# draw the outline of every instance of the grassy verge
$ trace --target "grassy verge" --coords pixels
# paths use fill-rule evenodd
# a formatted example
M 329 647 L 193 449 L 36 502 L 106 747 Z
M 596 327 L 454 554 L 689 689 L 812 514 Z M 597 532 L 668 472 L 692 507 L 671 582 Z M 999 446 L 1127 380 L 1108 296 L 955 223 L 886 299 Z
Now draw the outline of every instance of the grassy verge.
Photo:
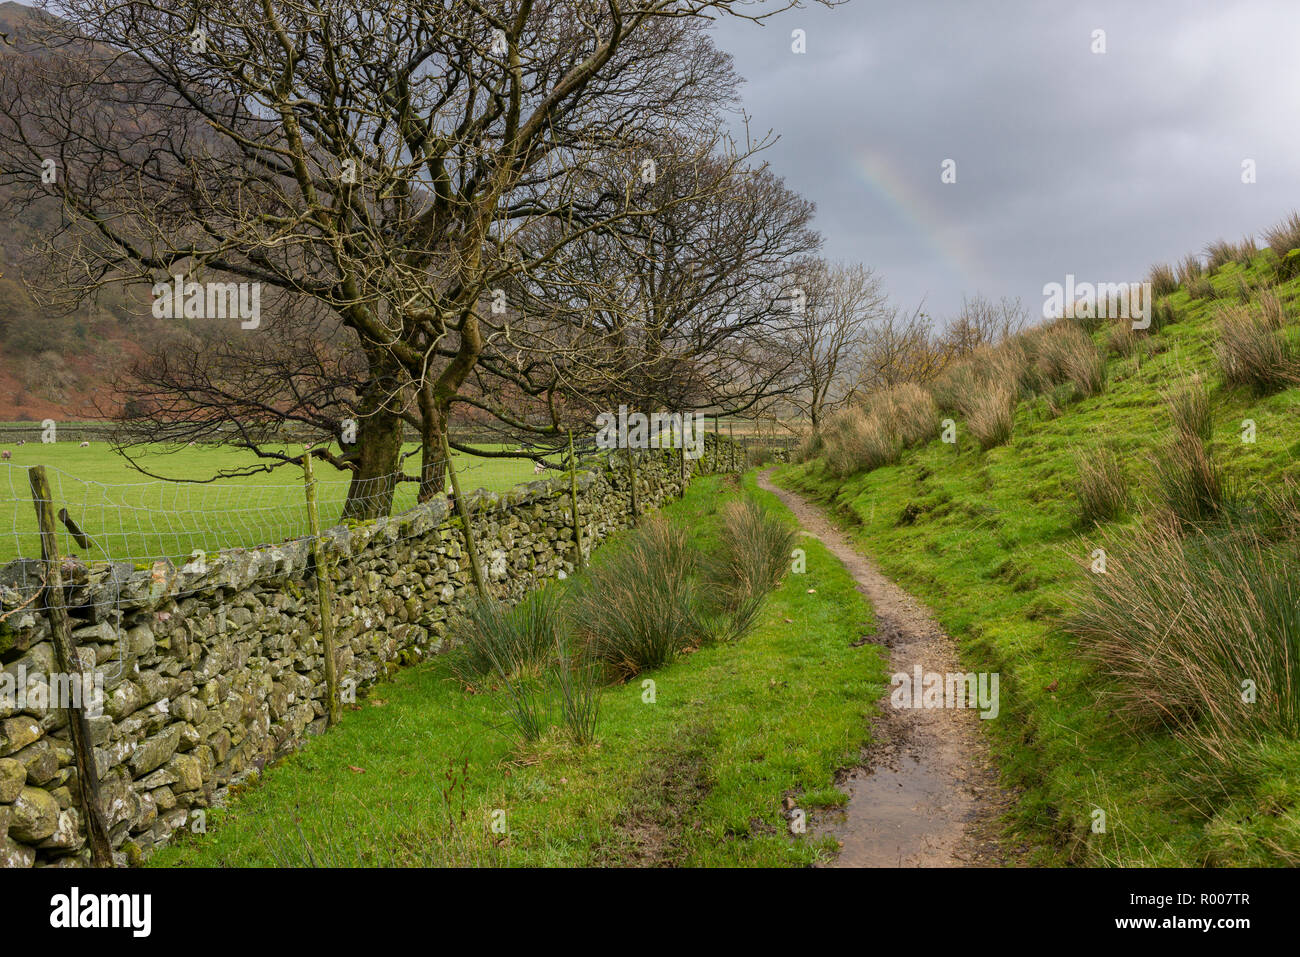
M 884 668 L 878 648 L 850 644 L 875 627 L 871 612 L 840 563 L 813 539 L 803 539 L 808 572 L 788 577 L 766 600 L 755 628 L 738 641 L 706 645 L 665 667 L 602 691 L 596 744 L 580 748 L 556 732 L 527 747 L 515 743 L 497 695 L 465 693 L 445 658 L 412 668 L 378 688 L 332 732 L 315 739 L 210 815 L 207 835 L 189 835 L 152 857 L 153 866 L 368 865 L 524 865 L 563 866 L 613 864 L 784 866 L 809 864 L 831 852 L 826 844 L 789 833 L 782 798 L 798 795 L 804 808 L 837 802 L 834 772 L 856 762 L 867 735 L 867 714 L 883 690 Z M 704 549 L 718 545 L 720 505 L 742 493 L 733 480 L 713 475 L 697 479 L 684 499 L 664 509 Z M 743 490 L 774 510 L 784 510 L 774 497 L 757 489 L 750 474 Z

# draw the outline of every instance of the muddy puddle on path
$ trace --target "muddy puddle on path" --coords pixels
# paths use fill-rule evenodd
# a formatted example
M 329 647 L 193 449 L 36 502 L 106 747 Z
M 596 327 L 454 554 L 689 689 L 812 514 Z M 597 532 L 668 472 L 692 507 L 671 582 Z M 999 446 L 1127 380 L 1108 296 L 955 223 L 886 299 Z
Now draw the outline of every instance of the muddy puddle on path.
M 996 840 L 996 821 L 1013 796 L 998 786 L 997 774 L 973 709 L 892 709 L 884 699 L 872 724 L 872 743 L 858 768 L 850 770 L 838 785 L 850 795 L 844 808 L 815 815 L 810 830 L 831 835 L 843 845 L 833 867 L 892 867 L 987 866 L 1009 863 L 1009 851 Z M 924 672 L 947 674 L 961 671 L 954 645 L 927 609 L 888 578 L 814 507 L 795 494 L 772 485 L 766 473 L 760 473 L 759 485 L 778 496 L 796 516 L 806 533 L 819 539 L 848 570 L 873 607 L 878 629 L 870 639 L 887 649 L 889 673 L 911 673 L 918 664 Z
M 850 797 L 845 809 L 828 815 L 825 829 L 841 843 L 841 851 L 831 867 L 878 867 L 923 866 L 929 837 L 946 813 L 944 798 L 949 785 L 942 773 L 911 756 L 902 759 L 900 768 L 854 769 L 842 786 L 848 789 Z

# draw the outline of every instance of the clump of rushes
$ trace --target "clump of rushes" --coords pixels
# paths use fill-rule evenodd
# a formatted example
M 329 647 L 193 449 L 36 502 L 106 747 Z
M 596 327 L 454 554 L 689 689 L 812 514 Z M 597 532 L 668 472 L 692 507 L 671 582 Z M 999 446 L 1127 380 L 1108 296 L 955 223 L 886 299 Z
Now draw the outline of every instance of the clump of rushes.
M 1171 294 L 1177 290 L 1178 282 L 1173 268 L 1168 263 L 1154 265 L 1149 272 L 1148 280 L 1151 284 L 1152 294 L 1155 297 L 1165 296 Z
M 1188 255 L 1179 263 L 1177 276 L 1179 284 L 1185 288 L 1195 279 L 1202 276 L 1205 268 L 1198 256 Z
M 1153 454 L 1152 463 L 1158 493 L 1164 504 L 1183 526 L 1194 526 L 1218 517 L 1233 498 L 1231 486 L 1224 472 L 1213 455 L 1208 443 L 1211 427 L 1208 399 L 1199 381 L 1194 380 L 1190 387 L 1167 397 L 1174 426 L 1173 441 Z
M 903 383 L 886 391 L 882 397 L 887 406 L 880 410 L 882 417 L 887 416 L 892 420 L 902 445 L 910 448 L 933 438 L 939 430 L 939 415 L 933 396 L 927 388 L 914 383 Z
M 755 500 L 747 498 L 728 503 L 721 514 L 725 538 L 723 549 L 729 577 L 735 588 L 747 595 L 765 595 L 779 584 L 790 566 L 791 555 L 798 533 L 794 527 L 765 509 Z
M 834 475 L 843 476 L 871 470 L 898 462 L 904 448 L 914 446 L 933 437 L 939 429 L 938 409 L 929 390 L 917 384 L 906 383 L 871 394 L 859 404 L 844 408 L 828 419 L 821 436 L 827 462 Z
M 528 743 L 538 741 L 550 725 L 548 707 L 550 695 L 546 684 L 538 674 L 525 672 L 510 674 L 502 672 L 499 676 L 500 693 L 504 696 L 506 716 L 514 726 L 522 741 Z
M 1165 397 L 1170 413 L 1175 435 L 1192 437 L 1207 442 L 1212 438 L 1212 420 L 1209 396 L 1202 379 L 1195 375 L 1185 388 L 1170 392 Z
M 708 583 L 708 593 L 713 596 L 718 607 L 705 615 L 706 628 L 716 639 L 733 640 L 742 636 L 752 628 L 767 594 L 778 585 L 790 567 L 791 557 L 798 534 L 796 529 L 768 511 L 751 498 L 728 503 L 722 514 L 724 540 L 720 552 L 708 562 L 704 576 Z
M 1014 426 L 1015 394 L 1008 385 L 985 385 L 983 391 L 975 401 L 967 420 L 968 427 L 982 449 L 987 450 L 1009 441 Z
M 1284 220 L 1265 232 L 1264 237 L 1265 241 L 1271 250 L 1276 253 L 1279 259 L 1284 259 L 1292 250 L 1300 249 L 1300 213 L 1292 211 Z
M 822 436 L 827 462 L 833 474 L 842 477 L 864 471 L 869 471 L 896 461 L 902 449 L 894 431 L 877 413 L 861 406 L 852 406 L 839 411 L 827 421 Z
M 1270 549 L 1246 528 L 1219 529 L 1210 534 L 1183 535 L 1176 525 L 1157 521 L 1137 530 L 1127 547 L 1110 560 L 1106 575 L 1090 575 L 1065 624 L 1084 651 L 1112 681 L 1116 710 L 1136 726 L 1151 729 L 1167 727 L 1198 744 L 1215 760 L 1232 763 L 1242 745 L 1271 733 L 1295 739 L 1300 733 L 1300 579 L 1292 573 L 1300 555 L 1292 542 Z M 1241 692 L 1246 678 L 1255 685 L 1255 695 L 1248 703 Z
M 1257 301 L 1261 317 L 1268 326 L 1273 329 L 1282 329 L 1286 323 L 1286 315 L 1284 307 L 1280 298 L 1274 289 L 1264 289 L 1259 292 Z
M 1217 294 L 1212 284 L 1206 276 L 1198 274 L 1190 279 L 1184 286 L 1190 298 L 1195 300 L 1202 299 L 1214 299 Z
M 548 587 L 531 593 L 513 607 L 492 599 L 474 597 L 451 623 L 450 635 L 454 649 L 452 660 L 452 668 L 466 684 L 474 685 L 486 678 L 540 673 L 550 660 L 563 629 L 563 617 L 560 588 Z
M 1258 250 L 1254 238 L 1246 237 L 1239 243 L 1234 243 L 1224 240 L 1217 241 L 1208 245 L 1206 249 L 1207 269 L 1212 272 L 1232 261 L 1243 266 L 1248 266 L 1252 258 Z
M 1246 236 L 1235 246 L 1234 251 L 1233 258 L 1235 262 L 1244 267 L 1249 267 L 1252 261 L 1259 251 L 1259 247 L 1254 238 L 1250 236 Z
M 1130 491 L 1129 482 L 1118 456 L 1113 450 L 1103 447 L 1081 456 L 1077 460 L 1078 479 L 1075 488 L 1080 507 L 1080 521 L 1086 525 L 1097 525 L 1114 520 L 1123 515 L 1129 505 Z
M 576 744 L 583 746 L 595 741 L 599 712 L 600 672 L 595 664 L 571 653 L 567 636 L 558 643 L 554 678 L 559 693 L 561 714 L 571 737 Z
M 951 363 L 934 381 L 931 388 L 933 396 L 939 408 L 944 411 L 969 416 L 981 387 L 981 383 L 973 362 L 968 359 Z
M 1237 291 L 1238 299 L 1242 304 L 1246 304 L 1251 301 L 1253 294 L 1253 290 L 1251 286 L 1243 276 L 1237 276 Z
M 1263 316 L 1250 315 L 1240 308 L 1225 309 L 1220 317 L 1215 354 L 1226 382 L 1234 386 L 1246 386 L 1258 395 L 1264 395 L 1300 383 L 1300 358 L 1295 343 Z
M 1046 328 L 1046 334 L 1039 339 L 1038 354 L 1042 380 L 1054 384 L 1066 381 L 1071 383 L 1080 397 L 1088 397 L 1103 392 L 1105 385 L 1105 362 L 1089 335 L 1076 324 L 1067 321 L 1056 323 Z
M 810 431 L 801 439 L 793 457 L 796 463 L 806 462 L 822 453 L 824 449 L 823 439 L 820 431 Z
M 697 553 L 689 546 L 687 533 L 660 517 L 653 517 L 633 533 L 606 561 L 592 567 L 578 587 L 574 605 L 573 624 L 582 640 L 585 657 L 604 666 L 615 679 L 625 679 L 664 666 L 701 638 L 697 615 L 699 599 L 695 578 Z
M 1206 270 L 1213 272 L 1225 264 L 1233 260 L 1234 245 L 1226 240 L 1220 240 L 1208 244 L 1205 251 L 1206 257 Z
M 1131 323 L 1127 321 L 1121 321 L 1111 326 L 1107 339 L 1107 351 L 1115 356 L 1124 357 L 1131 355 L 1136 348 L 1141 337 L 1132 327 Z

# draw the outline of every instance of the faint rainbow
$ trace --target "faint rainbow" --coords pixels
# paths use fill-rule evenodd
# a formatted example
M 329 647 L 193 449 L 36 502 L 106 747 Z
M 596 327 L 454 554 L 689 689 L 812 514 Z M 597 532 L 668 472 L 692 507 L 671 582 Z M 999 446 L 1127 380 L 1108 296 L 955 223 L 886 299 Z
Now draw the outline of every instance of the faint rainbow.
M 934 199 L 915 184 L 917 176 L 903 176 L 896 162 L 880 152 L 864 147 L 855 152 L 852 165 L 855 174 L 902 225 L 926 245 L 945 266 L 961 278 L 964 291 L 978 292 L 980 279 L 984 273 L 977 255 L 962 239 L 962 230 L 947 224 Z M 955 189 L 959 186 L 940 184 L 940 163 L 936 160 L 933 170 L 924 174 L 933 177 L 933 189 Z

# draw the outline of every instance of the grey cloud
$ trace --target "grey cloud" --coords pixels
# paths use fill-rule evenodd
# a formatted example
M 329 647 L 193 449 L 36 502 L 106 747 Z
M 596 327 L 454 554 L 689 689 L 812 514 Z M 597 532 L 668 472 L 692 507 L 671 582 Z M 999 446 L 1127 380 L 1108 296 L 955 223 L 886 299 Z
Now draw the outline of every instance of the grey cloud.
M 1177 259 L 1215 239 L 1257 234 L 1300 205 L 1300 129 L 1291 119 L 1291 94 L 1300 88 L 1300 59 L 1294 55 L 1300 9 L 1294 2 L 1186 2 L 1052 4 L 1040 2 L 922 2 L 887 4 L 852 0 L 841 7 L 789 10 L 761 27 L 737 21 L 720 21 L 715 35 L 746 80 L 742 99 L 756 129 L 773 128 L 782 138 L 765 156 L 790 185 L 817 203 L 828 255 L 877 267 L 896 299 L 910 305 L 925 297 L 931 313 L 948 317 L 969 293 L 1021 296 L 1036 313 L 1043 285 L 1072 272 L 1082 278 L 1116 281 L 1139 278 L 1154 261 Z M 940 184 L 940 163 L 946 158 L 957 160 L 958 184 Z M 1239 180 L 1245 157 L 1258 163 L 1258 183 L 1247 186 Z M 790 32 L 806 30 L 808 53 L 792 54 Z M 1092 30 L 1106 30 L 1107 53 L 1090 53 Z

